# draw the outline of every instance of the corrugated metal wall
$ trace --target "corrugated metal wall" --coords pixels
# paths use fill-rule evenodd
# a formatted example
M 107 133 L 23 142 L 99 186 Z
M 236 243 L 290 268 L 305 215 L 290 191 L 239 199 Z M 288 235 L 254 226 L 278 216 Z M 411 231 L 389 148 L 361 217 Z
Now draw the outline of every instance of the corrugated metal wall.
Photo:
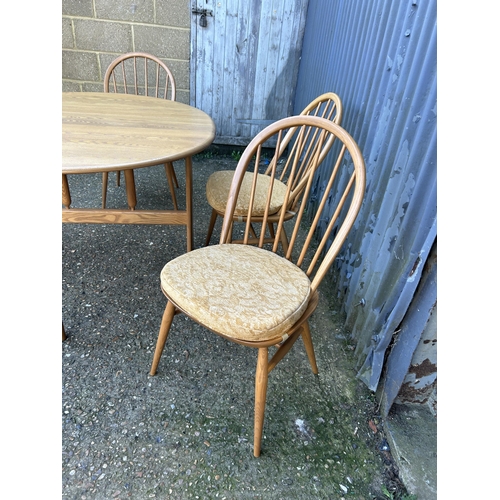
M 327 91 L 336 92 L 342 99 L 344 106 L 343 126 L 357 141 L 364 155 L 367 169 L 367 188 L 363 207 L 335 268 L 332 272 L 339 293 L 344 299 L 347 316 L 347 327 L 357 341 L 356 353 L 359 365 L 358 375 L 372 390 L 376 390 L 384 363 L 385 352 L 411 303 L 429 252 L 436 238 L 436 175 L 437 107 L 436 0 L 356 0 L 310 0 L 294 107 L 297 114 L 316 96 Z M 320 174 L 316 189 L 321 189 L 322 179 Z

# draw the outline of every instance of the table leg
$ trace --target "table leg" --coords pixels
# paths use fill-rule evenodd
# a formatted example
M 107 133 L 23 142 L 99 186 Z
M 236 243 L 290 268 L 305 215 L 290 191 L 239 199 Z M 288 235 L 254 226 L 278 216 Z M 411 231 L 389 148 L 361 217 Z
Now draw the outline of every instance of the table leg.
M 71 204 L 71 197 L 67 177 L 64 173 L 62 176 L 62 203 L 64 207 L 69 208 Z
M 186 210 L 187 220 L 186 224 L 187 228 L 187 252 L 193 250 L 194 241 L 193 236 L 193 206 L 192 193 L 193 189 L 192 182 L 192 160 L 190 156 L 185 158 L 186 178 Z
M 135 210 L 136 205 L 137 203 L 136 198 L 135 181 L 134 176 L 134 172 L 131 168 L 124 171 L 126 185 L 127 199 L 128 205 L 130 210 Z

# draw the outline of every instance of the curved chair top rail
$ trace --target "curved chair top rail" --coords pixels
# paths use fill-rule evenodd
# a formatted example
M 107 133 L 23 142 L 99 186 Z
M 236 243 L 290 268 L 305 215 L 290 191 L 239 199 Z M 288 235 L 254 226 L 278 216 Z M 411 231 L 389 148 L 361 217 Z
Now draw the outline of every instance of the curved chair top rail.
M 167 65 L 156 56 L 142 52 L 131 52 L 120 56 L 113 61 L 107 69 L 104 78 L 104 92 L 127 93 L 158 97 L 175 101 L 176 93 L 176 86 L 174 77 Z

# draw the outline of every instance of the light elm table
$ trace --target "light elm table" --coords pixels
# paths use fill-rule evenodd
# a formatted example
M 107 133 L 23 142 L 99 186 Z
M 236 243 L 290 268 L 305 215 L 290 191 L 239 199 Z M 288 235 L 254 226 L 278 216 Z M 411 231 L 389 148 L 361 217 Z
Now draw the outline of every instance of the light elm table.
M 135 95 L 91 92 L 62 93 L 62 223 L 144 224 L 164 224 L 185 225 L 187 230 L 187 252 L 193 249 L 192 155 L 201 152 L 211 144 L 215 136 L 215 126 L 213 120 L 201 110 L 178 102 Z M 136 210 L 136 195 L 133 169 L 148 167 L 184 159 L 186 172 L 186 210 Z M 124 171 L 126 184 L 128 208 L 120 209 L 94 208 L 71 208 L 71 198 L 67 175 L 95 173 L 105 171 Z

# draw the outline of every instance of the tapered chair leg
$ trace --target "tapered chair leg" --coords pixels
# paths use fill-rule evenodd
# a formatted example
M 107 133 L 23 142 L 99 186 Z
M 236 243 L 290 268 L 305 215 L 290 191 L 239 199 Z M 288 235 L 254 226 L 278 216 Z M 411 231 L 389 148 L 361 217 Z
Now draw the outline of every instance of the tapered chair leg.
M 284 229 L 283 230 L 280 237 L 280 242 L 281 242 L 284 254 L 286 254 L 288 251 L 289 244 L 288 240 L 287 235 Z
M 306 321 L 302 326 L 302 331 L 301 335 L 312 370 L 314 374 L 318 374 L 318 367 L 317 367 L 315 355 L 311 336 L 308 321 Z
M 226 243 L 231 243 L 232 241 L 233 232 L 234 226 L 234 221 L 231 221 L 230 226 L 226 240 L 225 244 Z
M 108 183 L 108 172 L 103 172 L 102 177 L 102 208 L 106 208 L 107 187 Z
M 175 312 L 175 307 L 170 300 L 168 301 L 164 312 L 159 333 L 155 351 L 153 361 L 150 372 L 151 377 L 155 375 L 168 335 L 172 322 Z
M 270 235 L 270 236 L 273 240 L 275 236 L 274 225 L 272 222 L 268 222 L 268 228 Z
M 175 211 L 178 210 L 177 202 L 176 198 L 175 189 L 175 184 L 178 187 L 177 179 L 175 173 L 172 162 L 167 162 L 164 166 L 168 183 L 172 198 Z
M 102 179 L 102 208 L 106 208 L 107 189 L 108 183 L 108 172 L 103 172 Z M 120 171 L 116 171 L 117 179 L 117 186 L 120 186 Z
M 69 209 L 71 205 L 71 196 L 67 175 L 63 174 L 62 177 L 62 204 L 65 208 Z
M 172 167 L 172 177 L 176 188 L 179 188 L 179 184 L 176 176 L 175 169 L 173 167 L 173 163 L 171 163 Z
M 255 239 L 257 240 L 260 238 L 257 235 L 257 234 L 252 224 L 250 224 L 250 232 Z
M 255 394 L 255 405 L 254 428 L 254 456 L 259 458 L 261 451 L 261 444 L 267 391 L 268 379 L 268 347 L 260 348 L 259 347 L 256 373 Z
M 213 231 L 217 218 L 218 214 L 213 208 L 212 212 L 208 230 L 206 239 L 205 243 L 205 247 L 209 245 L 210 241 Z
M 67 337 L 66 332 L 65 334 L 64 324 L 62 324 L 62 341 L 65 341 Z

